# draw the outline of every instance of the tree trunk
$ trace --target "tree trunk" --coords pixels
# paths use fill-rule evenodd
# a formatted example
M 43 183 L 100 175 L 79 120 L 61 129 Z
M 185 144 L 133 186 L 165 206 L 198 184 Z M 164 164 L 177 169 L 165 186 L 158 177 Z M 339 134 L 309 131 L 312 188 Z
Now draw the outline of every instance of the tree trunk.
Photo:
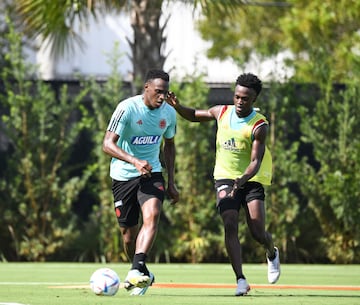
M 136 0 L 131 2 L 131 25 L 133 29 L 133 40 L 128 39 L 128 41 L 132 51 L 133 75 L 134 80 L 132 89 L 134 94 L 139 92 L 141 90 L 143 78 L 148 70 L 154 68 L 163 69 L 164 63 L 166 58 L 163 54 L 163 44 L 165 43 L 166 39 L 163 34 L 167 21 L 162 25 L 160 25 L 160 21 L 162 4 L 163 0 Z

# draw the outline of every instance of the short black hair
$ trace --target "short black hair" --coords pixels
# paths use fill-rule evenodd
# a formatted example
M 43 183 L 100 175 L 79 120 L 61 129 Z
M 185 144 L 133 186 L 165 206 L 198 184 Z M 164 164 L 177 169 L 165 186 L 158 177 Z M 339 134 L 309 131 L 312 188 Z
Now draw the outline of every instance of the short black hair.
M 251 73 L 245 73 L 238 76 L 238 77 L 236 81 L 236 85 L 238 85 L 254 89 L 258 96 L 262 89 L 262 83 L 260 79 L 255 75 Z
M 165 81 L 169 82 L 170 78 L 168 73 L 164 72 L 163 70 L 157 69 L 152 69 L 148 71 L 146 75 L 145 82 L 149 82 L 147 81 L 159 78 Z

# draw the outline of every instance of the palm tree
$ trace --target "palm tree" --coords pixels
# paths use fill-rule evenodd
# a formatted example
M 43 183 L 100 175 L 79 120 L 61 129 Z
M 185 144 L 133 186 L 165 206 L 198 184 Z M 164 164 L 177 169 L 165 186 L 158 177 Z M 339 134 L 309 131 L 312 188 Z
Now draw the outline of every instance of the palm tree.
M 166 59 L 166 55 L 163 51 L 166 40 L 164 33 L 169 17 L 162 25 L 159 21 L 162 14 L 162 6 L 164 2 L 170 3 L 170 0 L 57 0 L 14 0 L 17 12 L 22 22 L 22 27 L 25 34 L 30 38 L 41 37 L 43 43 L 48 42 L 52 55 L 55 59 L 75 51 L 76 47 L 84 48 L 85 44 L 79 33 L 76 33 L 74 29 L 75 22 L 79 22 L 86 26 L 91 16 L 96 19 L 105 13 L 117 11 L 125 11 L 130 13 L 133 32 L 133 37 L 126 37 L 131 48 L 131 52 L 130 56 L 133 64 L 133 75 L 134 79 L 138 79 L 144 75 L 149 68 L 157 67 L 162 69 Z M 211 5 L 226 13 L 249 1 L 235 0 L 230 1 L 202 0 L 182 0 L 195 8 L 200 5 L 203 10 Z

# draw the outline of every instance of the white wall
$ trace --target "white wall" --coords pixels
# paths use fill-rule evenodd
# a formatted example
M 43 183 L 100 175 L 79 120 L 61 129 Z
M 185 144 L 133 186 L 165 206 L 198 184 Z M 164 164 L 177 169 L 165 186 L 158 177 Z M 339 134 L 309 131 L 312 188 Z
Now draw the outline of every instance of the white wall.
M 281 58 L 264 63 L 259 63 L 255 59 L 246 67 L 246 71 L 240 71 L 230 60 L 221 62 L 217 60 L 210 60 L 206 58 L 207 43 L 201 39 L 194 26 L 194 19 L 200 15 L 193 12 L 192 6 L 175 2 L 163 6 L 164 18 L 171 14 L 165 33 L 167 40 L 165 48 L 165 54 L 169 54 L 163 70 L 170 71 L 172 77 L 180 79 L 186 74 L 193 74 L 200 71 L 206 73 L 208 82 L 228 82 L 233 83 L 238 75 L 243 72 L 254 72 L 264 80 L 268 79 L 274 70 L 281 79 L 286 73 L 283 67 Z M 110 71 L 106 55 L 113 50 L 115 41 L 119 41 L 121 52 L 125 53 L 122 58 L 120 74 L 127 80 L 131 80 L 132 65 L 127 55 L 131 53 L 125 37 L 131 37 L 132 31 L 128 15 L 124 13 L 118 15 L 107 15 L 98 22 L 91 20 L 89 28 L 79 29 L 87 47 L 83 52 L 79 49 L 74 53 L 54 63 L 45 47 L 42 47 L 36 55 L 36 61 L 39 65 L 42 77 L 46 79 L 63 78 L 71 77 L 76 72 L 85 75 L 93 75 L 99 77 L 106 77 Z

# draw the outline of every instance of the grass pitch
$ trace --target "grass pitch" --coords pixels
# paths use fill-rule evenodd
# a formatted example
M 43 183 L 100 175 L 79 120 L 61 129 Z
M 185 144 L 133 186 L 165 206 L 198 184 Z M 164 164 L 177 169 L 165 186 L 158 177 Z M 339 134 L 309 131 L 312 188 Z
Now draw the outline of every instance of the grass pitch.
M 96 296 L 89 288 L 89 278 L 95 269 L 106 266 L 114 269 L 123 281 L 127 273 L 130 264 L 53 263 L 0 263 L 0 305 L 26 304 L 31 305 L 138 305 L 225 305 L 230 304 L 273 305 L 289 304 L 360 305 L 360 265 L 282 265 L 282 274 L 278 283 L 274 285 L 267 285 L 267 268 L 265 264 L 244 264 L 244 271 L 252 289 L 246 297 L 234 297 L 235 282 L 232 270 L 229 264 L 149 264 L 149 268 L 156 275 L 156 282 L 148 291 L 145 296 L 130 296 L 126 290 L 120 289 L 116 295 L 112 297 Z

